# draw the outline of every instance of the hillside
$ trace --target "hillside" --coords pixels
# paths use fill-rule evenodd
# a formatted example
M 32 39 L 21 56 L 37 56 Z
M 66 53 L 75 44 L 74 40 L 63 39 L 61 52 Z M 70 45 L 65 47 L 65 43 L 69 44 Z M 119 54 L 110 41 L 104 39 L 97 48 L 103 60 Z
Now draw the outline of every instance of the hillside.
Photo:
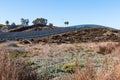
M 16 32 L 29 31 L 35 31 L 48 30 L 59 28 L 61 28 L 56 26 L 52 26 L 46 25 L 47 26 L 43 25 L 38 24 L 38 25 L 25 26 L 21 26 L 19 25 L 12 29 L 9 29 L 8 32 Z M 74 28 L 79 28 L 77 29 L 84 28 L 110 28 L 105 26 L 93 24 L 82 24 L 84 25 L 79 25 L 69 26 L 67 27 Z M 61 27 L 63 28 L 64 28 L 66 27 Z M 112 29 L 112 28 L 111 27 L 111 29 Z
M 6 25 L 0 24 L 0 28 L 4 27 Z
M 81 28 L 83 29 L 74 30 L 76 31 L 67 32 L 60 34 L 52 35 L 48 37 L 46 37 L 35 39 L 30 39 L 34 42 L 48 42 L 52 43 L 50 42 L 55 43 L 67 43 L 82 42 L 98 42 L 111 41 L 120 42 L 120 30 L 118 30 L 107 28 Z
M 24 26 L 18 26 L 15 28 L 8 30 L 8 32 L 16 32 L 29 31 L 35 31 L 48 30 L 53 29 L 58 27 L 53 26 L 49 26 L 37 25 L 30 25 L 32 26 L 28 26 L 22 27 Z
M 1 65 L 0 64 L 1 69 L 1 73 L 2 75 L 7 74 L 2 78 L 6 78 L 6 75 L 12 75 L 5 80 L 15 80 L 10 78 L 13 76 L 12 78 L 21 78 L 17 80 L 21 80 L 25 78 L 27 78 L 24 80 L 37 80 L 35 79 L 42 80 L 89 80 L 85 78 L 87 77 L 92 80 L 97 79 L 102 77 L 103 80 L 110 79 L 110 80 L 114 80 L 113 78 L 114 76 L 115 80 L 120 80 L 120 58 L 119 54 L 120 50 L 120 30 L 104 27 L 91 27 L 73 28 L 67 27 L 69 28 L 59 28 L 50 30 L 34 31 L 32 27 L 31 29 L 33 30 L 29 31 L 25 31 L 28 29 L 22 31 L 12 32 L 1 33 L 0 35 L 0 39 L 5 39 L 9 40 L 13 39 L 13 41 L 6 41 L 1 42 L 0 47 L 1 53 L 0 57 Z M 19 41 L 14 41 L 16 40 L 21 40 Z M 107 74 L 107 79 L 104 75 L 106 76 Z M 42 27 L 40 28 L 44 28 L 46 27 Z M 59 43 L 61 44 L 56 44 Z M 68 43 L 70 44 L 65 44 Z M 81 75 L 82 72 L 82 77 Z
M 31 41 L 36 43 L 40 42 L 57 43 L 70 43 L 87 42 L 97 42 L 112 41 L 119 42 L 120 40 L 120 30 L 115 29 L 103 26 L 97 25 L 81 25 L 65 27 L 46 26 L 40 25 L 30 25 L 32 26 L 27 26 L 25 27 L 19 26 L 12 29 L 8 30 L 9 31 L 5 33 L 1 33 L 0 35 L 0 39 L 1 41 L 4 40 L 22 40 L 27 39 L 31 40 Z

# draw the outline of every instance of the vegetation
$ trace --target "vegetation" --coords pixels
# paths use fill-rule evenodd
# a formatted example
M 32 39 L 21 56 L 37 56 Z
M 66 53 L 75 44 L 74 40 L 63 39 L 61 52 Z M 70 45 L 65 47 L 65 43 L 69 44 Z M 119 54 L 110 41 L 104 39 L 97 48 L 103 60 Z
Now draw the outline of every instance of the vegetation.
M 69 21 L 65 21 L 64 23 L 65 25 L 69 25 Z
M 7 25 L 9 25 L 9 21 L 8 20 L 4 23 Z
M 53 26 L 53 23 L 49 23 L 48 27 L 49 25 L 50 27 Z
M 6 25 L 0 24 L 0 28 L 4 27 Z
M 13 59 L 8 57 L 8 55 L 4 50 L 0 52 L 0 64 L 1 62 L 0 67 L 0 80 L 38 80 L 37 73 L 34 71 L 33 70 L 30 66 L 25 65 L 25 60 L 23 59 L 14 59 L 16 58 Z
M 119 31 L 102 28 L 94 28 L 90 29 L 86 28 L 87 29 L 83 29 L 76 31 L 70 32 L 54 35 L 47 37 L 39 39 L 31 39 L 31 44 L 24 44 L 27 43 L 25 40 L 13 43 L 8 41 L 6 41 L 0 44 L 0 80 L 120 80 L 120 44 Z M 48 30 L 48 27 L 46 27 L 47 23 L 47 19 L 42 18 L 38 18 L 33 21 L 34 26 L 35 25 L 42 25 L 46 26 L 41 28 L 47 28 Z M 28 25 L 29 21 L 29 20 L 22 18 L 21 21 L 22 25 L 24 26 Z M 67 25 L 70 23 L 66 20 L 63 24 Z M 12 22 L 11 26 L 16 26 L 16 24 Z M 53 24 L 49 23 L 50 28 L 52 28 Z M 6 25 L 9 25 L 9 21 L 6 21 Z M 108 41 L 112 40 L 110 41 L 117 41 L 115 42 L 106 42 Z M 26 27 L 22 27 L 23 30 Z M 32 43 L 33 42 L 37 43 L 36 44 Z
M 112 68 L 110 69 L 108 64 L 106 60 L 105 63 L 104 63 L 102 68 L 97 72 L 93 66 L 91 64 L 87 63 L 86 62 L 86 67 L 85 65 L 84 69 L 82 69 L 79 67 L 77 61 L 76 64 L 76 70 L 73 76 L 71 77 L 67 77 L 66 80 L 119 80 L 120 78 L 120 71 L 119 66 L 120 68 L 120 63 L 118 64 L 112 65 Z
M 69 73 L 74 73 L 75 71 L 76 66 L 75 63 L 68 63 L 70 64 L 65 64 L 62 66 L 62 70 Z
M 43 25 L 47 25 L 48 21 L 47 19 L 43 18 L 36 18 L 35 21 L 34 19 L 32 23 L 35 25 L 38 24 Z M 28 26 L 29 24 L 29 19 L 27 19 L 21 18 L 20 20 L 21 22 L 22 23 L 17 26 L 22 26 L 20 25 L 24 26 Z M 9 25 L 9 21 L 7 19 L 5 22 L 5 25 L 8 25 Z M 49 26 L 53 26 L 53 24 L 51 23 L 49 23 Z M 0 27 L 3 27 L 4 25 L 2 24 L 0 24 Z M 14 26 L 12 25 L 17 25 L 13 22 L 11 25 Z
M 120 55 L 119 57 L 120 43 L 118 42 L 102 42 L 98 43 L 85 43 L 61 44 L 54 44 L 56 43 L 50 44 L 47 43 L 43 44 L 25 45 L 21 44 L 21 46 L 17 45 L 16 47 L 12 46 L 5 46 L 1 44 L 0 47 L 0 72 L 0 80 L 102 80 L 119 80 L 120 78 Z M 106 54 L 100 54 L 97 52 L 103 52 Z M 106 49 L 104 50 L 99 48 L 103 47 L 102 46 Z M 71 59 L 72 54 L 74 54 L 74 55 Z M 109 49 L 111 50 L 109 54 Z M 26 46 L 26 49 L 22 49 L 25 48 Z
M 34 25 L 38 24 L 45 25 L 47 24 L 47 19 L 43 18 L 38 18 L 34 20 L 33 23 Z
M 11 58 L 15 58 L 26 57 L 32 57 L 33 55 L 34 54 L 24 53 L 18 53 L 20 54 L 14 53 L 13 53 L 9 54 L 10 59 Z
M 16 26 L 16 24 L 14 22 L 10 25 L 15 26 Z
M 21 18 L 21 25 L 24 26 L 28 26 L 29 24 L 29 19 L 27 19 Z

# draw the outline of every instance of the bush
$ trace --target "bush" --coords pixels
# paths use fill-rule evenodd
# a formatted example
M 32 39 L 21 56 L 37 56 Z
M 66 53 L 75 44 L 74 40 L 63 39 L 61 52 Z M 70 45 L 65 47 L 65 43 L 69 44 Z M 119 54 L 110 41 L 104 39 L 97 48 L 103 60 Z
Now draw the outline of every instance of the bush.
M 33 70 L 30 66 L 25 65 L 25 60 L 21 59 L 11 58 L 9 58 L 7 53 L 5 51 L 1 51 L 0 54 L 0 80 L 38 80 L 37 77 L 37 73 L 34 71 Z
M 68 63 L 70 64 L 65 64 L 62 66 L 62 70 L 69 73 L 74 73 L 75 71 L 75 67 L 76 69 L 75 63 Z
M 99 54 L 103 54 L 104 55 L 113 53 L 119 50 L 120 44 L 120 43 L 114 44 L 112 43 L 113 42 L 109 43 L 103 45 L 99 45 L 99 49 L 98 52 Z
M 54 25 L 51 23 L 50 22 L 48 26 L 50 26 L 50 27 Z

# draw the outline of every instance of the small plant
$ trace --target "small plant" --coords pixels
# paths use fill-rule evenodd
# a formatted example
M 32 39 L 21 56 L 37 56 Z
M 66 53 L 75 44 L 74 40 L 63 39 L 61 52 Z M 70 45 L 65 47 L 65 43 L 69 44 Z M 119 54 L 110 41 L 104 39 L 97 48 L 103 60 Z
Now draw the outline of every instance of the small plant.
M 84 51 L 86 54 L 90 52 L 90 50 L 84 50 Z
M 29 66 L 34 65 L 35 65 L 34 61 L 26 61 L 25 64 Z
M 76 69 L 75 63 L 68 63 L 70 64 L 65 64 L 62 66 L 62 70 L 69 73 L 74 73 L 75 71 L 75 67 Z

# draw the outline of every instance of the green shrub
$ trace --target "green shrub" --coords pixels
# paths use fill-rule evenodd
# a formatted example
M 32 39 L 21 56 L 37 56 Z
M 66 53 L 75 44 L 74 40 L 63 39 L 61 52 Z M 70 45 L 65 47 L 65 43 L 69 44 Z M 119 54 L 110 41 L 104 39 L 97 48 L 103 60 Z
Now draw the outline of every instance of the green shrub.
M 29 66 L 34 65 L 35 65 L 34 61 L 26 61 L 25 64 Z
M 69 73 L 74 73 L 75 71 L 76 66 L 75 63 L 68 63 L 70 64 L 65 64 L 62 66 L 62 70 Z

